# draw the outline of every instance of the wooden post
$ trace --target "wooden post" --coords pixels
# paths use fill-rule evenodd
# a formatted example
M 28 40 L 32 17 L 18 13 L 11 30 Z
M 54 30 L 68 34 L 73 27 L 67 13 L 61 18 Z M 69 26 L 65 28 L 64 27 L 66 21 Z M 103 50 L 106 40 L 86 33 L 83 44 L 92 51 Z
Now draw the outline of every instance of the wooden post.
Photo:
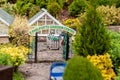
M 64 40 L 63 53 L 63 58 L 66 60 L 70 59 L 69 58 L 69 37 L 68 33 L 63 33 L 65 34 L 61 34 L 64 36 Z
M 38 38 L 37 33 L 36 31 L 35 38 L 35 63 L 37 63 L 37 46 Z
M 69 36 L 67 32 L 66 38 L 67 38 L 66 51 L 66 60 L 70 59 L 69 58 Z

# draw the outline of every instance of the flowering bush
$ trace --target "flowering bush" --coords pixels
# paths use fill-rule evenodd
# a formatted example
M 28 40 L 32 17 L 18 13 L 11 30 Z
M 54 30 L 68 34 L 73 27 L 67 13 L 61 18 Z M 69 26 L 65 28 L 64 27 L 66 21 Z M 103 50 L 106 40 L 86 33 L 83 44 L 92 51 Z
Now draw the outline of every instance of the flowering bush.
M 11 61 L 13 66 L 18 66 L 24 63 L 25 63 L 26 59 L 26 56 L 28 52 L 28 48 L 22 46 L 18 47 L 5 47 L 5 46 L 2 48 L 0 48 L 0 54 L 3 53 L 3 55 L 7 55 L 6 54 L 10 55 Z M 7 62 L 6 61 L 6 63 L 7 63 Z
M 97 8 L 97 12 L 98 10 L 100 12 L 102 16 L 102 20 L 104 21 L 105 25 L 119 25 L 120 23 L 120 8 L 117 8 L 114 6 L 109 7 L 111 6 L 100 6 Z
M 10 30 L 9 31 L 10 38 L 10 42 L 13 42 L 11 43 L 17 46 L 23 45 L 24 46 L 28 46 L 29 42 L 29 35 L 28 34 L 29 28 L 27 24 L 27 18 L 26 17 L 16 16 L 14 21 L 12 25 L 11 26 Z
M 116 8 L 115 6 L 100 6 L 96 9 L 97 11 L 98 12 L 99 12 L 102 17 L 102 20 L 104 24 L 108 26 L 111 25 L 120 25 L 120 8 Z M 86 18 L 86 12 L 82 13 L 79 15 L 81 20 L 83 20 L 83 22 Z
M 67 26 L 76 30 L 77 30 L 77 29 L 81 24 L 78 18 L 74 18 L 76 19 L 68 19 L 63 22 L 63 24 Z
M 99 67 L 97 68 L 101 71 L 103 78 L 104 76 L 104 80 L 116 80 L 116 74 L 114 72 L 112 68 L 113 67 L 112 62 L 110 58 L 110 55 L 106 53 L 107 54 L 102 55 L 98 55 L 97 57 L 97 55 L 91 56 L 87 56 L 87 59 L 91 61 L 89 62 L 91 62 L 97 67 Z

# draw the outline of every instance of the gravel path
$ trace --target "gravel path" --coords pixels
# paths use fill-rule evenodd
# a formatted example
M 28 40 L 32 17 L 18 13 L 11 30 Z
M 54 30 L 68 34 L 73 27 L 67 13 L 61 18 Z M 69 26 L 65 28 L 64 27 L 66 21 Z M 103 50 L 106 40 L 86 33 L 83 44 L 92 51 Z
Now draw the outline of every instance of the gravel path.
M 51 61 L 55 62 L 53 61 L 64 61 L 64 59 L 62 57 L 62 50 L 51 50 L 47 49 L 49 50 L 44 49 L 46 50 L 42 49 L 44 50 L 39 50 L 38 53 L 38 62 L 40 61 L 44 61 L 41 63 L 26 63 L 25 65 L 19 67 L 20 70 L 23 74 L 24 72 L 25 78 L 25 80 L 49 80 L 50 71 L 50 67 L 52 63 L 51 62 Z M 45 61 L 47 61 L 47 62 L 43 62 Z
M 25 80 L 49 80 L 50 70 L 51 63 L 34 63 L 30 64 L 26 63 L 24 66 L 20 66 L 19 70 L 20 68 L 20 72 L 21 70 L 25 75 Z
M 50 67 L 52 63 L 51 62 L 51 61 L 55 62 L 53 61 L 64 61 L 64 59 L 62 57 L 61 50 L 46 50 L 48 51 L 38 52 L 38 61 L 45 61 L 47 62 L 37 63 L 27 63 L 19 68 L 21 72 L 22 71 L 25 75 L 25 80 L 49 80 L 50 71 Z
M 38 52 L 37 57 L 38 55 L 38 61 L 47 61 L 49 62 L 39 63 L 27 63 L 24 65 L 19 67 L 20 71 L 24 73 L 25 77 L 25 80 L 49 80 L 50 71 L 50 67 L 52 63 L 50 62 L 53 61 L 64 61 L 63 57 L 62 59 L 62 54 L 63 50 L 61 48 L 58 50 L 52 50 L 48 49 L 45 43 L 39 43 L 38 46 Z M 34 54 L 33 57 L 34 59 Z

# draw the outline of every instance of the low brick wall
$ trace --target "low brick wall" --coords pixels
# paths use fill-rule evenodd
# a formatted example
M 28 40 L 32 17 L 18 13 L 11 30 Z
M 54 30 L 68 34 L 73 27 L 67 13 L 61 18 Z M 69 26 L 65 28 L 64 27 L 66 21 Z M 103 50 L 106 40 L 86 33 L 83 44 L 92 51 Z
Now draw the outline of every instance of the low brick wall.
M 113 31 L 120 32 L 120 25 L 118 26 L 108 26 L 108 30 L 109 29 Z
M 0 43 L 8 43 L 9 41 L 9 37 L 7 36 L 0 36 Z

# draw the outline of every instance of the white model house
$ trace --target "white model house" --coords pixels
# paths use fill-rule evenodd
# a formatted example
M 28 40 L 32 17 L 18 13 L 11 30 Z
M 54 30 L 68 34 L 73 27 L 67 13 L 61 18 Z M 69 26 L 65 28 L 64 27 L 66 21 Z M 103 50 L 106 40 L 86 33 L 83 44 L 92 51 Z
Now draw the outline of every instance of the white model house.
M 28 21 L 28 25 L 33 29 L 33 27 L 41 26 L 48 25 L 53 26 L 51 25 L 56 25 L 63 26 L 63 24 L 62 24 L 50 14 L 48 13 L 46 9 L 42 8 L 40 12 L 39 12 Z M 43 30 L 39 31 L 38 36 L 46 36 L 50 34 L 50 32 L 51 32 L 56 35 L 59 34 L 60 34 L 61 31 L 57 29 L 46 29 L 48 30 Z
M 0 7 L 0 44 L 3 43 L 8 43 L 9 41 L 9 37 L 8 33 L 9 27 L 12 23 L 14 21 L 14 17 L 13 17 L 6 12 L 2 9 Z

